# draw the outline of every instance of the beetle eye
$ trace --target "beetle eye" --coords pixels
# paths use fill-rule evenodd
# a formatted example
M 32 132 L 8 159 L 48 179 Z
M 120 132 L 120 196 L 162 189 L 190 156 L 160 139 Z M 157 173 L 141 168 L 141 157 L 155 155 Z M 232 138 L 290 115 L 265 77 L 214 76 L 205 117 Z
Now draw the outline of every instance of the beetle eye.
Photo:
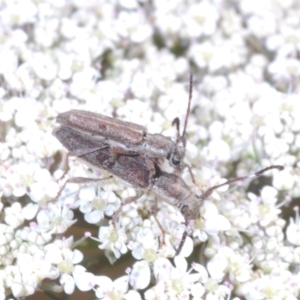
M 180 165 L 180 161 L 181 163 L 180 159 L 176 158 L 178 157 L 173 156 L 171 160 L 173 165 L 176 166 Z
M 188 211 L 189 207 L 188 205 L 183 205 L 181 209 L 181 212 L 184 216 L 187 211 Z

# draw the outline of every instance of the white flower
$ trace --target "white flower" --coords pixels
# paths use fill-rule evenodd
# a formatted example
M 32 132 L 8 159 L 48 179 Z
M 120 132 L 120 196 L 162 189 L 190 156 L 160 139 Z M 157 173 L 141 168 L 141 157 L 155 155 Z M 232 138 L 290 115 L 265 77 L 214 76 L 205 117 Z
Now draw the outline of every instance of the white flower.
M 74 292 L 75 286 L 76 285 L 80 290 L 85 291 L 92 289 L 93 285 L 93 282 L 89 280 L 93 280 L 93 274 L 87 272 L 82 272 L 82 268 L 85 271 L 85 270 L 86 269 L 81 266 L 74 266 L 74 268 L 70 269 L 69 269 L 67 265 L 62 267 L 61 263 L 59 267 L 62 273 L 63 273 L 60 278 L 60 282 L 63 286 L 64 287 L 64 291 L 68 294 L 72 294 Z M 72 275 L 68 274 L 72 271 Z
M 181 26 L 182 26 L 182 20 L 177 15 L 169 14 L 161 14 L 160 16 L 159 12 L 157 15 L 156 24 L 161 31 L 162 33 L 170 35 L 175 34 L 179 31 Z
M 190 55 L 197 65 L 199 67 L 203 69 L 207 68 L 211 71 L 214 71 L 218 69 L 223 66 L 225 60 L 221 60 L 219 56 L 220 54 L 217 49 L 211 42 L 206 41 L 200 44 L 193 44 L 190 49 Z
M 296 215 L 295 219 L 291 218 L 290 219 L 290 223 L 287 228 L 286 231 L 287 240 L 292 244 L 298 246 L 300 246 L 300 224 L 299 211 L 299 207 L 295 207 L 294 210 L 296 214 Z
M 35 130 L 34 136 L 30 136 L 27 144 L 27 148 L 28 152 L 38 158 L 45 159 L 53 155 L 57 152 L 57 147 L 56 143 L 55 138 L 52 134 L 43 132 L 41 131 L 37 131 Z M 39 109 L 34 117 L 33 115 L 32 117 L 35 121 L 35 119 L 43 118 L 42 114 L 47 114 L 51 115 L 52 111 L 48 110 L 42 113 Z M 21 116 L 24 118 L 22 121 L 26 118 L 25 114 L 27 113 L 23 112 L 24 114 Z M 33 112 L 28 112 L 27 115 L 27 119 L 32 113 Z M 50 188 L 51 187 L 45 191 L 49 192 Z M 17 113 L 15 117 L 19 116 Z M 50 180 L 49 184 L 50 186 L 51 182 Z M 54 192 L 53 190 L 52 195 Z M 19 121 L 21 121 L 20 118 Z M 27 123 L 28 125 L 28 120 Z
M 16 232 L 16 238 L 19 237 L 22 241 L 29 242 L 33 245 L 43 245 L 50 241 L 52 239 L 52 235 L 48 233 L 41 233 L 36 230 L 36 228 L 35 224 L 31 224 L 31 226 L 29 227 L 24 227 L 20 229 Z
M 138 4 L 136 0 L 120 0 L 120 5 L 127 9 L 136 9 L 138 6 Z
M 126 204 L 126 201 L 127 197 L 123 197 L 121 198 L 125 198 L 125 200 L 119 211 L 119 223 L 121 227 L 125 227 L 127 228 L 125 229 L 130 231 L 135 229 L 137 225 L 138 227 L 142 222 L 141 216 L 139 215 L 137 207 L 135 203 L 132 203 Z M 127 194 L 125 191 L 122 195 Z
M 106 300 L 123 299 L 125 293 L 127 292 L 128 288 L 128 276 L 124 276 L 119 278 L 114 281 L 113 281 L 109 278 L 105 276 L 95 276 L 95 285 L 98 285 L 98 287 L 94 288 L 95 290 L 96 297 L 102 300 Z
M 165 232 L 165 242 L 162 246 L 161 244 L 159 249 L 158 254 L 163 257 L 173 257 L 178 249 L 187 229 L 188 234 L 189 234 L 188 228 L 183 224 L 178 224 L 178 222 L 182 222 L 182 215 L 178 211 L 174 212 L 174 208 L 169 206 L 168 208 L 170 212 L 162 210 L 161 209 L 157 215 L 157 218 Z M 180 253 L 181 256 L 186 257 L 190 256 L 193 250 L 194 246 L 192 238 L 188 235 L 186 237 Z M 162 234 L 160 229 L 158 226 L 158 236 L 160 237 Z M 193 225 L 195 221 L 191 221 L 189 225 Z M 155 224 L 157 227 L 157 223 L 155 220 Z M 156 228 L 152 226 L 152 229 Z
M 264 14 L 260 15 L 259 14 L 255 14 L 251 16 L 247 20 L 247 27 L 251 33 L 255 35 L 256 37 L 261 38 L 267 37 L 274 33 L 276 29 L 277 25 L 276 23 L 277 19 L 276 20 L 276 15 L 271 12 L 269 12 L 265 11 Z
M 245 284 L 242 289 L 242 293 L 246 298 L 248 300 L 256 300 L 268 299 L 272 300 L 279 299 L 287 299 L 296 300 L 297 298 L 294 289 L 295 284 L 291 278 L 287 277 L 283 270 L 282 274 L 277 275 L 265 275 Z
M 7 224 L 14 228 L 16 228 L 22 224 L 23 224 L 25 218 L 22 212 L 22 207 L 20 203 L 18 202 L 14 202 L 10 207 L 6 207 L 4 210 L 5 215 L 4 219 Z
M 13 71 L 11 72 L 5 72 L 4 76 L 8 84 L 13 88 L 20 91 L 28 93 L 32 92 L 32 89 L 34 85 L 34 81 L 32 77 L 32 71 L 29 63 L 24 63 L 20 65 Z M 7 64 L 11 62 L 7 61 L 4 63 Z M 4 59 L 9 59 L 9 57 L 4 57 Z
M 141 293 L 139 293 L 136 291 L 130 290 L 129 292 L 124 295 L 124 299 L 127 300 L 142 300 L 142 298 L 140 294 Z
M 145 22 L 143 14 L 134 12 L 121 11 L 118 16 L 118 17 L 115 22 L 115 30 L 123 37 L 128 37 L 133 42 L 139 43 L 144 41 L 149 38 L 152 33 L 152 29 L 150 25 Z
M 16 265 L 18 266 L 21 273 L 31 275 L 29 276 L 35 277 L 36 282 L 40 282 L 45 278 L 47 278 L 56 279 L 58 275 L 53 269 L 53 267 L 50 262 L 44 259 L 44 252 L 40 250 L 35 250 L 35 253 L 30 254 L 28 253 L 23 253 L 19 252 L 17 256 L 17 261 Z M 23 277 L 26 278 L 26 276 Z
M 291 246 L 282 246 L 280 249 L 279 254 L 280 252 L 280 257 L 282 258 L 281 262 L 282 261 L 290 263 L 298 263 L 300 260 L 300 247 L 297 247 L 295 248 Z
M 231 248 L 227 247 L 221 247 L 217 253 L 207 264 L 207 268 L 212 278 L 219 280 L 224 278 L 225 274 L 228 274 L 231 280 L 236 280 L 239 282 L 244 282 L 249 280 L 251 272 L 251 266 L 247 260 L 240 255 L 234 252 Z
M 137 235 L 134 242 L 130 243 L 128 247 L 132 250 L 132 254 L 134 258 L 139 259 L 145 259 L 149 263 L 153 263 L 157 258 L 158 257 L 157 252 L 159 248 L 158 238 L 154 236 L 154 233 L 152 227 L 148 228 L 143 226 L 143 228 L 139 228 Z
M 112 252 L 116 258 L 120 258 L 121 254 L 125 254 L 127 251 L 127 247 L 125 243 L 127 240 L 127 236 L 125 233 L 125 229 L 123 228 L 118 228 L 117 224 L 114 225 L 112 221 L 111 223 L 110 221 L 109 226 L 101 226 L 99 230 L 98 239 L 92 238 L 102 243 L 99 247 L 100 249 L 104 249 L 108 250 Z
M 148 262 L 144 260 L 137 262 L 134 264 L 132 269 L 129 275 L 129 282 L 134 289 L 144 289 L 149 285 L 151 277 L 150 268 Z
M 20 174 L 15 173 L 13 172 L 9 173 L 11 174 L 7 174 L 6 178 L 1 180 L 2 190 L 4 194 L 4 196 L 9 196 L 14 195 L 15 197 L 19 197 L 23 196 L 26 192 L 26 187 L 22 185 L 21 181 Z
M 262 189 L 261 193 L 261 197 L 258 197 L 254 194 L 248 192 L 248 196 L 251 201 L 250 205 L 248 210 L 253 223 L 259 221 L 262 226 L 267 226 L 271 222 L 277 219 L 281 211 L 276 205 L 277 199 L 277 194 L 278 194 L 277 190 L 269 186 L 267 186 Z
M 23 208 L 23 212 L 24 218 L 27 220 L 29 220 L 33 219 L 39 210 L 39 206 L 35 204 L 31 203 L 29 203 Z
M 21 164 L 15 165 L 8 170 L 6 174 L 3 174 L 5 180 L 2 179 L 3 188 L 6 195 L 12 194 L 17 197 L 23 196 L 27 191 L 29 189 L 34 200 L 39 201 L 44 200 L 45 202 L 56 195 L 58 191 L 58 185 L 53 179 L 48 170 L 41 168 L 38 164 L 34 163 L 19 163 Z
M 58 202 L 56 203 L 48 203 L 46 207 L 38 213 L 36 218 L 38 223 L 37 224 L 39 230 L 44 231 L 48 231 L 52 233 L 62 233 L 64 232 L 77 221 L 73 219 L 74 214 L 72 210 L 66 205 L 62 205 Z
M 240 31 L 242 28 L 242 20 L 241 16 L 237 13 L 236 13 L 234 9 L 225 9 L 222 13 L 222 20 L 221 27 L 224 32 L 229 36 L 236 32 Z
M 1 223 L 0 226 L 1 235 L 0 240 L 0 245 L 3 245 L 7 243 L 12 239 L 14 231 L 14 228 L 3 223 Z
M 8 102 L 1 103 L 0 108 L 0 120 L 4 122 L 10 121 L 13 117 L 15 110 L 15 100 L 14 102 L 12 98 L 11 101 L 6 101 Z M 1 143 L 2 150 L 2 152 L 4 148 L 8 148 L 8 145 L 4 143 Z M 2 97 L 5 95 L 1 96 Z
M 54 59 L 49 55 L 44 54 L 40 53 L 37 53 L 33 56 L 32 61 L 32 67 L 38 77 L 42 79 L 47 80 L 49 81 L 54 79 L 56 76 L 58 71 L 58 67 L 54 61 Z
M 83 260 L 83 255 L 80 251 L 76 249 L 72 251 L 67 244 L 61 244 L 57 242 L 50 244 L 45 247 L 46 251 L 46 260 L 50 262 L 55 265 L 60 274 L 60 283 L 64 286 L 64 290 L 68 295 L 74 293 L 75 285 L 82 291 L 87 291 L 92 289 L 94 285 L 94 275 L 86 271 L 86 269 L 80 265 L 76 265 Z
M 288 26 L 285 24 L 281 24 L 283 25 L 279 27 L 279 33 L 277 33 L 273 35 L 268 37 L 266 41 L 266 45 L 269 50 L 276 51 L 277 57 L 281 57 L 285 56 L 286 57 L 292 55 L 298 51 L 299 51 L 300 47 L 300 30 L 297 28 L 295 29 Z
M 64 53 L 59 53 L 58 56 L 59 66 L 58 77 L 62 80 L 69 80 L 72 76 L 72 67 L 73 59 L 68 55 Z M 64 23 L 61 25 L 65 25 L 68 21 L 72 22 L 71 20 L 65 19 L 61 21 Z M 71 29 L 75 30 L 77 29 L 73 28 Z M 64 29 L 66 28 L 63 28 L 60 30 Z
M 226 295 L 230 295 L 230 291 L 229 288 L 225 285 L 220 284 L 217 282 L 219 281 L 214 278 L 209 277 L 207 272 L 205 268 L 201 265 L 196 263 L 193 263 L 192 268 L 199 274 L 200 278 L 199 277 L 199 282 L 195 283 L 191 288 L 191 294 L 195 297 L 193 298 L 198 300 L 203 299 L 202 295 L 206 292 L 206 299 L 224 299 Z
M 200 278 L 200 274 L 191 274 L 187 269 L 188 266 L 186 260 L 181 256 L 177 256 L 174 258 L 175 268 L 171 265 L 170 261 L 164 258 L 159 258 L 154 262 L 153 267 L 154 276 L 158 282 L 164 282 L 165 289 L 162 294 L 164 293 L 170 297 L 178 297 L 183 300 L 184 296 L 188 298 L 190 293 L 189 290 L 194 283 Z
M 279 172 L 274 172 L 273 179 L 273 185 L 276 189 L 283 190 L 289 190 L 293 189 L 294 185 L 296 185 L 297 175 L 295 171 L 291 168 L 285 168 L 285 169 Z
M 30 195 L 32 200 L 40 205 L 46 204 L 47 202 L 52 200 L 57 195 L 59 191 L 59 187 L 57 183 L 53 179 L 49 171 L 45 169 L 36 168 L 34 171 L 34 176 L 32 180 L 34 180 L 34 182 L 30 184 Z M 30 179 L 29 177 L 28 180 Z
M 59 31 L 60 22 L 58 19 L 54 18 L 54 19 L 49 20 L 46 22 L 41 22 L 40 21 L 39 26 L 36 26 L 35 33 L 35 37 L 36 43 L 46 48 L 51 48 L 51 47 L 56 40 L 57 42 Z
M 201 218 L 195 222 L 194 227 L 195 229 L 193 235 L 194 237 L 198 237 L 201 241 L 206 241 L 209 235 L 216 235 L 221 231 L 231 230 L 231 225 L 229 221 L 224 216 L 220 215 L 216 206 L 210 201 L 204 201 L 200 211 Z
M 277 158 L 275 157 L 279 157 L 283 155 L 289 151 L 289 146 L 288 144 L 285 140 L 281 138 L 277 138 L 274 133 L 274 130 L 276 130 L 276 122 L 274 122 L 273 125 L 272 131 L 266 133 L 264 137 L 265 150 L 268 155 Z
M 99 74 L 97 70 L 91 67 L 86 67 L 81 70 L 73 74 L 72 82 L 70 86 L 70 92 L 72 95 L 81 99 L 88 99 L 90 100 L 98 97 L 97 93 L 95 83 L 97 78 L 99 77 Z
M 155 286 L 147 290 L 146 290 L 144 295 L 146 300 L 158 300 L 156 299 L 162 300 L 166 300 L 170 299 L 170 296 L 166 293 L 165 288 L 165 282 L 161 281 L 159 281 Z
M 31 247 L 31 253 L 22 253 L 20 250 L 16 255 L 16 260 L 14 265 L 7 266 L 3 272 L 5 273 L 6 283 L 6 287 L 11 289 L 12 292 L 15 297 L 24 297 L 33 294 L 42 280 L 46 278 L 54 279 L 57 278 L 57 273 L 53 269 L 52 265 L 44 259 L 44 255 L 43 251 L 37 249 L 37 247 Z
M 207 146 L 207 151 L 208 159 L 212 160 L 216 159 L 222 161 L 227 161 L 230 159 L 231 151 L 231 150 L 227 142 L 226 142 L 222 139 L 212 139 Z
M 18 62 L 17 53 L 12 52 L 8 47 L 3 47 L 3 48 L 0 54 L 0 64 L 2 67 L 0 71 L 0 74 L 4 75 L 6 80 L 7 80 L 7 77 L 6 77 L 9 73 L 10 77 L 16 70 L 18 65 Z
M 190 37 L 198 37 L 202 35 L 211 35 L 215 32 L 218 19 L 219 19 L 219 13 L 216 8 L 216 6 L 212 5 L 210 2 L 205 0 L 200 2 L 199 4 L 191 5 L 189 7 L 188 13 L 184 16 L 184 20 L 186 27 L 187 32 Z
M 296 78 L 300 75 L 300 63 L 297 59 L 293 58 L 286 58 L 282 57 L 284 58 L 279 58 L 274 61 L 268 66 L 268 70 L 272 77 L 273 77 L 275 81 L 279 82 L 281 81 L 290 82 Z
M 86 272 L 86 269 L 80 265 L 76 265 L 74 268 L 72 275 L 73 275 L 74 280 L 75 284 L 79 290 L 84 291 L 88 291 L 92 289 L 94 285 L 94 281 L 95 277 L 94 274 L 90 273 L 91 272 Z
M 96 224 L 106 216 L 104 215 L 111 216 L 117 211 L 120 206 L 120 202 L 114 193 L 108 192 L 101 192 L 100 187 L 98 189 L 97 194 L 94 187 L 85 187 L 80 190 L 79 195 L 79 199 L 74 203 L 79 205 L 79 209 L 84 215 L 85 220 L 89 223 Z
M 15 118 L 16 125 L 20 127 L 24 127 L 21 137 L 22 141 L 26 142 L 30 141 L 36 137 L 31 134 L 36 133 L 42 134 L 37 129 L 37 121 L 40 117 L 41 112 L 42 108 L 39 102 L 31 97 L 22 97 L 24 98 L 20 98 L 16 99 L 17 103 Z M 33 153 L 36 151 L 32 151 Z M 45 134 L 45 132 L 42 133 Z M 35 145 L 38 146 L 40 145 Z
M 38 13 L 37 8 L 35 4 L 29 0 L 23 0 L 25 1 L 17 2 L 8 2 L 5 6 L 4 4 L 4 9 L 2 9 L 1 16 L 2 22 L 8 26 L 21 25 L 34 22 L 36 17 L 37 11 Z

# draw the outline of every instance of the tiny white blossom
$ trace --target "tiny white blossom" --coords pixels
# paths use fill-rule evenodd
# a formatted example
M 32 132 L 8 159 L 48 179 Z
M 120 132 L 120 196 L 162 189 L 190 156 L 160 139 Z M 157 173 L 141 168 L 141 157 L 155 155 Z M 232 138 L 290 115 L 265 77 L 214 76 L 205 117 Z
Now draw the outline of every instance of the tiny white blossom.
M 23 209 L 23 213 L 24 217 L 26 220 L 30 220 L 34 218 L 37 213 L 39 209 L 39 206 L 33 203 L 28 203 Z
M 201 241 L 206 241 L 209 235 L 216 235 L 221 231 L 231 230 L 231 225 L 227 218 L 219 214 L 217 207 L 210 201 L 204 201 L 201 207 L 201 218 L 197 220 L 196 221 L 194 225 L 195 231 L 194 229 L 193 235 L 194 237 L 198 237 Z
M 14 232 L 14 228 L 5 224 L 0 224 L 0 233 L 1 231 L 0 238 L 0 245 L 2 246 L 9 243 L 13 238 Z
M 296 300 L 297 298 L 293 292 L 294 288 L 293 289 L 294 284 L 291 278 L 287 278 L 283 272 L 277 276 L 271 274 L 262 276 L 252 281 L 250 281 L 242 288 L 242 292 L 246 297 L 246 299 L 270 299 L 274 300 L 279 298 L 282 299 L 287 299 Z
M 66 205 L 62 206 L 60 202 L 56 203 L 48 203 L 46 207 L 42 210 L 40 210 L 36 217 L 39 230 L 44 231 L 48 231 L 54 233 L 63 233 L 72 225 L 77 221 L 73 219 L 74 215 L 73 211 Z
M 208 278 L 208 274 L 206 270 L 202 265 L 195 263 L 193 263 L 192 266 L 195 271 L 199 273 L 200 276 L 199 281 L 201 282 L 196 282 L 191 288 L 191 294 L 194 298 L 192 299 L 198 299 L 200 300 L 205 292 L 206 292 L 205 287 L 205 283 L 207 288 L 208 288 L 209 285 L 207 284 L 211 279 Z M 207 289 L 208 295 L 206 296 L 208 297 L 212 296 L 210 294 L 211 290 Z
M 160 15 L 157 16 L 156 23 L 158 27 L 163 33 L 168 34 L 175 34 L 179 31 L 181 26 L 182 26 L 182 19 L 175 15 L 171 14 L 166 14 L 168 15 L 163 14 L 163 15 L 160 16 Z
M 94 284 L 94 275 L 86 271 L 86 269 L 80 265 L 76 265 L 83 260 L 83 255 L 78 249 L 72 250 L 69 248 L 68 243 L 63 243 L 61 246 L 59 242 L 54 242 L 56 243 L 49 244 L 45 247 L 46 251 L 46 260 L 50 262 L 55 265 L 60 275 L 60 283 L 64 286 L 64 291 L 68 294 L 73 294 L 76 285 L 81 291 L 87 291 L 93 288 Z
M 148 262 L 144 260 L 137 262 L 133 265 L 131 273 L 129 275 L 129 282 L 134 289 L 144 289 L 149 285 L 151 277 L 150 268 Z
M 274 61 L 268 66 L 268 70 L 271 75 L 274 79 L 275 81 L 280 82 L 280 81 L 289 82 L 293 80 L 299 76 L 300 74 L 300 63 L 297 59 L 293 58 L 279 58 Z
M 166 300 L 170 299 L 169 295 L 165 292 L 165 284 L 163 281 L 159 281 L 155 286 L 145 291 L 145 299 L 148 300 L 158 300 L 158 299 L 162 300 Z
M 51 47 L 56 40 L 57 42 L 59 32 L 58 29 L 60 23 L 58 19 L 54 18 L 55 19 L 48 20 L 48 22 L 40 23 L 39 26 L 36 26 L 35 33 L 35 37 L 36 43 L 46 48 L 51 48 Z
M 170 261 L 164 258 L 159 258 L 154 262 L 153 267 L 154 276 L 158 282 L 163 281 L 165 286 L 165 287 L 169 287 L 164 292 L 170 297 L 180 297 L 181 300 L 185 297 L 189 297 L 190 291 L 191 286 L 200 278 L 200 274 L 190 274 L 190 271 L 187 270 L 187 263 L 185 259 L 181 256 L 177 256 L 174 258 L 175 268 L 171 265 Z
M 292 244 L 298 246 L 300 246 L 300 224 L 299 211 L 299 207 L 295 207 L 294 210 L 296 214 L 296 215 L 295 219 L 291 218 L 290 219 L 290 223 L 287 228 L 286 230 L 287 240 Z
M 115 25 L 115 29 L 122 37 L 126 37 L 130 38 L 131 41 L 138 43 L 142 42 L 149 38 L 152 32 L 152 28 L 145 21 L 142 14 L 134 12 L 130 12 L 122 11 L 116 20 Z
M 140 294 L 141 293 L 139 293 L 136 291 L 130 290 L 129 292 L 124 295 L 124 299 L 127 300 L 142 300 L 142 298 Z
M 201 44 L 195 44 L 191 46 L 190 51 L 190 55 L 197 65 L 199 67 L 203 69 L 207 68 L 211 71 L 214 71 L 220 68 L 224 64 L 224 60 L 220 60 L 220 58 L 217 47 L 215 46 L 210 42 L 205 41 L 207 42 L 205 42 Z
M 99 230 L 98 239 L 92 238 L 102 243 L 99 247 L 101 249 L 105 249 L 110 251 L 114 254 L 116 258 L 120 258 L 121 254 L 125 254 L 127 251 L 127 247 L 125 243 L 127 240 L 127 236 L 125 233 L 125 229 L 123 228 L 119 228 L 116 226 L 111 222 L 110 221 L 109 226 L 101 226 Z
M 253 222 L 259 221 L 262 226 L 266 226 L 277 218 L 281 211 L 276 205 L 277 199 L 277 194 L 278 194 L 277 190 L 269 186 L 267 186 L 262 189 L 261 193 L 261 197 L 257 197 L 255 194 L 249 193 L 248 196 L 250 198 L 251 202 L 249 209 L 250 216 Z
M 102 300 L 107 300 L 122 299 L 124 296 L 128 289 L 128 276 L 123 276 L 113 281 L 109 278 L 105 276 L 95 276 L 95 285 L 99 286 L 98 287 L 94 287 L 95 291 L 96 297 Z
M 279 172 L 274 173 L 273 180 L 273 186 L 278 189 L 281 190 L 291 190 L 296 183 L 297 177 L 297 176 L 292 169 L 289 169 L 287 168 Z
M 130 231 L 132 230 L 141 224 L 142 221 L 140 216 L 137 210 L 136 205 L 137 204 L 133 203 L 128 204 L 124 203 L 126 205 L 121 206 L 120 210 L 120 214 L 119 223 L 121 227 L 126 227 L 126 229 Z
M 45 80 L 52 80 L 56 77 L 58 69 L 58 68 L 54 60 L 51 56 L 40 53 L 36 53 L 32 59 L 32 65 L 33 69 L 38 77 Z
M 250 279 L 251 271 L 251 266 L 248 261 L 239 254 L 235 253 L 231 248 L 227 247 L 221 247 L 215 256 L 207 262 L 207 267 L 208 271 L 212 277 L 218 280 L 222 279 L 228 273 L 229 277 L 240 282 L 244 282 Z
M 281 24 L 283 25 L 279 27 L 279 33 L 277 33 L 268 37 L 266 41 L 266 45 L 268 49 L 272 51 L 276 51 L 277 57 L 280 57 L 294 55 L 300 48 L 300 30 L 297 28 L 295 29 L 285 24 Z
M 130 9 L 134 9 L 138 7 L 138 4 L 136 0 L 120 0 L 120 5 L 124 7 L 125 8 Z
M 98 77 L 99 76 L 98 71 L 91 67 L 87 67 L 73 74 L 72 82 L 70 86 L 70 92 L 72 95 L 81 99 L 92 99 L 95 97 L 97 97 L 96 88 L 95 82 Z
M 276 18 L 274 14 L 270 12 L 265 12 L 263 15 L 255 14 L 251 16 L 247 19 L 247 27 L 252 34 L 259 38 L 264 38 L 269 36 L 275 32 L 276 28 Z
M 59 191 L 59 187 L 58 185 L 53 179 L 48 170 L 44 169 L 36 169 L 34 172 L 34 179 L 33 177 L 34 182 L 30 185 L 30 195 L 32 199 L 32 201 L 36 202 L 40 204 L 46 203 L 51 200 L 56 196 Z
M 34 81 L 32 77 L 32 71 L 29 63 L 27 62 L 20 65 L 12 72 L 7 72 L 3 75 L 11 87 L 17 90 L 22 91 L 26 91 L 27 93 L 31 92 L 32 89 L 34 85 Z M 9 63 L 9 61 L 4 63 L 4 65 L 8 63 Z M 8 58 L 4 57 L 9 60 L 9 56 Z
M 112 216 L 117 210 L 120 206 L 120 202 L 115 194 L 110 192 L 101 192 L 100 188 L 98 188 L 97 194 L 94 187 L 87 187 L 81 189 L 79 193 L 79 200 L 77 200 L 75 204 L 79 205 L 79 209 L 84 215 L 85 220 L 90 223 L 95 224 L 97 223 L 105 217 L 105 215 Z
M 149 262 L 147 263 L 152 263 L 156 260 L 158 256 L 157 252 L 159 248 L 159 245 L 157 237 L 155 237 L 152 228 L 139 228 L 137 235 L 135 239 L 135 242 L 133 242 L 128 246 L 132 251 L 132 255 L 137 259 L 144 259 Z
M 36 5 L 30 1 L 28 0 L 24 0 L 26 1 L 18 2 L 9 2 L 6 4 L 2 10 L 1 16 L 2 22 L 8 26 L 18 25 L 20 26 L 25 24 L 29 24 L 35 21 L 36 16 L 38 11 Z
M 6 223 L 14 228 L 16 228 L 22 224 L 23 224 L 24 220 L 25 220 L 24 216 L 22 212 L 22 208 L 20 203 L 18 202 L 14 202 L 10 207 L 6 207 L 4 210 L 5 215 L 4 219 Z
M 212 139 L 207 146 L 207 152 L 208 158 L 212 160 L 217 158 L 218 160 L 223 161 L 228 161 L 230 158 L 230 154 L 231 152 L 230 147 L 228 144 L 228 143 L 221 139 Z
M 202 35 L 211 35 L 215 32 L 218 19 L 219 19 L 219 13 L 215 6 L 210 3 L 211 2 L 204 0 L 206 1 L 202 1 L 198 4 L 193 5 L 189 6 L 188 13 L 184 16 L 184 20 L 189 37 L 198 37 Z
M 242 19 L 240 15 L 235 12 L 235 10 L 231 9 L 229 9 L 222 12 L 222 26 L 221 24 L 222 29 L 227 35 L 231 35 L 236 32 L 240 31 L 242 27 Z

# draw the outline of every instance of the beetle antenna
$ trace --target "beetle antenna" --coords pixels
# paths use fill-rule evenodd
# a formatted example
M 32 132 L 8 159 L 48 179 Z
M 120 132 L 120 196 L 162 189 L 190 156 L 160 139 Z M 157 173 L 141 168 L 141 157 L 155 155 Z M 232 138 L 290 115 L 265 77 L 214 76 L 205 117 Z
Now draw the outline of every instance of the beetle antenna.
M 189 96 L 188 105 L 186 113 L 186 117 L 185 119 L 183 132 L 181 138 L 184 149 L 186 146 L 186 131 L 188 119 L 190 112 L 191 103 L 193 90 L 193 74 L 191 71 L 190 75 L 189 86 Z

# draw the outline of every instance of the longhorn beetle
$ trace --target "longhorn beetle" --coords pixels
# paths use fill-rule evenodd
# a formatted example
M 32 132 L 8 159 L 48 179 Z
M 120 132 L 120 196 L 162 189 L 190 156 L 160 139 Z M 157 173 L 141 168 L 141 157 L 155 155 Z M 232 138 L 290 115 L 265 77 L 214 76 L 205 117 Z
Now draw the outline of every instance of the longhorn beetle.
M 283 170 L 283 166 L 277 165 L 270 166 L 255 173 L 253 175 L 235 178 L 227 181 L 219 185 L 210 188 L 199 196 L 193 193 L 183 180 L 178 176 L 174 174 L 162 171 L 157 164 L 154 164 L 154 174 L 149 170 L 147 160 L 144 156 L 140 155 L 133 156 L 125 155 L 119 155 L 114 162 L 109 161 L 111 153 L 109 144 L 104 143 L 87 134 L 66 126 L 61 126 L 52 132 L 60 142 L 73 154 L 77 155 L 79 159 L 92 166 L 105 170 L 131 184 L 134 188 L 142 190 L 146 192 L 150 192 L 158 198 L 178 208 L 184 217 L 186 229 L 191 219 L 196 219 L 200 217 L 200 207 L 202 202 L 210 196 L 215 189 L 238 181 L 242 181 L 247 178 L 256 177 L 271 169 Z M 176 251 L 176 256 L 180 253 L 187 235 L 187 228 L 183 234 L 181 241 Z

